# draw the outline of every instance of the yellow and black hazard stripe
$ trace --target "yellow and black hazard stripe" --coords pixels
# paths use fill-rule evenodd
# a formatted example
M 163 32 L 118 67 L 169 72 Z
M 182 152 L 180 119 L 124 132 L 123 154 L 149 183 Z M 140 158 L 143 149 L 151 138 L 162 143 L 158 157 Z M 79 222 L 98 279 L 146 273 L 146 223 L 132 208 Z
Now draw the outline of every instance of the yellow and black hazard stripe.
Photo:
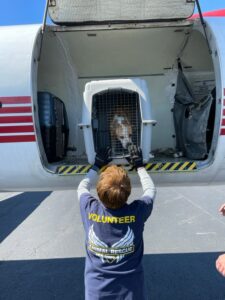
M 185 162 L 158 162 L 148 163 L 145 167 L 147 171 L 152 172 L 166 172 L 164 171 L 171 172 L 177 172 L 192 171 L 197 170 L 197 166 L 196 162 L 193 162 L 187 161 Z
M 71 175 L 82 174 L 86 174 L 89 170 L 91 167 L 91 165 L 66 165 L 58 167 L 57 172 L 60 175 Z
M 197 163 L 192 161 L 187 161 L 185 162 L 152 162 L 145 165 L 146 170 L 149 172 L 187 172 L 194 171 L 198 170 Z M 80 174 L 82 175 L 87 173 L 91 167 L 91 165 L 64 165 L 57 168 L 57 174 L 62 175 L 76 175 Z M 129 172 L 131 172 L 135 170 L 129 165 L 124 165 L 126 166 L 122 166 Z

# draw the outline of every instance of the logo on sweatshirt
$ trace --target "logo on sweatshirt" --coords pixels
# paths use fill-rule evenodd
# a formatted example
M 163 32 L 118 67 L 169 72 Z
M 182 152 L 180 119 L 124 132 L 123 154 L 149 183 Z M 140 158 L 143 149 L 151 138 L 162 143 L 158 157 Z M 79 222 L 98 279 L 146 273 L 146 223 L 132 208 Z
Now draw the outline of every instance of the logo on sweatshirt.
M 88 249 L 96 255 L 96 256 L 100 257 L 103 263 L 117 263 L 121 261 L 126 255 L 133 253 L 135 249 L 134 242 L 134 234 L 132 230 L 129 226 L 127 232 L 124 237 L 122 237 L 119 241 L 115 243 L 111 246 L 109 246 L 98 238 L 94 231 L 94 225 L 92 225 L 89 230 L 89 242 Z

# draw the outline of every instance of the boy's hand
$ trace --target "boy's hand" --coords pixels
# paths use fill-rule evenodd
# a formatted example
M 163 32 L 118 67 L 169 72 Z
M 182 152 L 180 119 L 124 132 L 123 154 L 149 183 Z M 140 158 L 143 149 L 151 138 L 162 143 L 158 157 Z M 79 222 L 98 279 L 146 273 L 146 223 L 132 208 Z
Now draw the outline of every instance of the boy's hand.
M 109 147 L 105 148 L 103 148 L 98 151 L 95 157 L 95 161 L 94 166 L 95 167 L 99 169 L 100 169 L 104 166 L 108 164 L 112 159 L 110 156 L 111 156 L 111 148 Z
M 219 211 L 224 217 L 225 215 L 225 204 L 224 204 L 220 207 Z
M 135 145 L 132 144 L 128 146 L 128 151 L 130 156 L 127 159 L 130 164 L 137 170 L 139 168 L 144 166 L 143 161 L 142 151 L 141 148 L 140 148 Z

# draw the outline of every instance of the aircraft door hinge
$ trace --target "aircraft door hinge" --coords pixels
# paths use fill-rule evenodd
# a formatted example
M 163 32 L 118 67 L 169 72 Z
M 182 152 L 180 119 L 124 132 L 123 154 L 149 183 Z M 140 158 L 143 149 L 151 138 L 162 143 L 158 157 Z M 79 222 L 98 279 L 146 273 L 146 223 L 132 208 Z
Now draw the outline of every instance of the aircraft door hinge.
M 49 0 L 49 7 L 55 7 L 56 5 L 56 0 Z
M 51 4 L 49 3 L 53 1 L 51 0 L 46 0 L 46 4 L 44 14 L 41 30 L 40 46 L 38 58 L 38 61 L 40 61 L 42 48 L 43 40 L 44 33 L 45 31 L 47 18 L 49 5 Z

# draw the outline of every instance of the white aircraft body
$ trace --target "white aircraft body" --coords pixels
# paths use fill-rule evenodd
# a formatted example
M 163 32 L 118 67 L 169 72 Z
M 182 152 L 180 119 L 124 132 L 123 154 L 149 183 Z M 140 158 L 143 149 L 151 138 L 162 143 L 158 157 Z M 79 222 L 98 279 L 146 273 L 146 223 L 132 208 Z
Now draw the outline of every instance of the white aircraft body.
M 193 14 L 195 1 L 178 0 L 164 1 L 130 1 L 129 5 L 120 1 L 88 1 L 50 0 L 47 7 L 50 16 L 56 24 L 43 26 L 37 25 L 0 27 L 0 191 L 74 189 L 92 165 L 97 150 L 108 145 L 113 146 L 113 162 L 124 165 L 127 152 L 119 138 L 127 138 L 122 135 L 113 137 L 111 121 L 111 115 L 120 115 L 119 120 L 125 119 L 130 140 L 142 148 L 146 168 L 151 174 L 157 185 L 184 185 L 220 183 L 225 182 L 225 11 L 219 11 L 205 16 L 202 23 L 200 17 L 189 17 Z M 130 172 L 133 182 L 138 182 L 136 172 Z

